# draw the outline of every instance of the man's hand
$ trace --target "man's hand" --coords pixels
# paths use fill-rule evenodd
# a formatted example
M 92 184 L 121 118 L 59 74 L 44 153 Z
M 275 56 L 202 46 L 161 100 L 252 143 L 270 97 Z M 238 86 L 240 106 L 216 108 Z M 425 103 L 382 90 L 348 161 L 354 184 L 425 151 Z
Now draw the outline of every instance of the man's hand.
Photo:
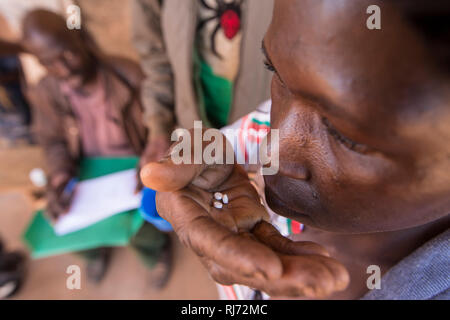
M 283 237 L 273 226 L 266 222 L 267 212 L 261 204 L 258 194 L 250 183 L 246 174 L 239 165 L 212 165 L 174 164 L 169 157 L 160 162 L 147 164 L 142 170 L 141 177 L 146 186 L 158 191 L 156 199 L 158 213 L 171 223 L 182 242 L 189 247 L 199 256 L 211 275 L 217 282 L 228 285 L 237 283 L 259 289 L 273 296 L 283 296 L 317 298 L 325 297 L 331 293 L 345 289 L 349 281 L 349 276 L 344 266 L 330 257 L 324 248 L 312 242 L 295 242 Z M 216 209 L 213 205 L 215 191 L 228 195 L 229 203 L 224 205 L 222 209 Z
M 66 187 L 72 178 L 69 174 L 63 173 L 59 173 L 51 177 L 47 193 L 47 199 L 48 203 L 46 212 L 52 220 L 56 221 L 60 216 L 64 214 L 69 210 L 73 196 L 74 192 L 65 192 Z

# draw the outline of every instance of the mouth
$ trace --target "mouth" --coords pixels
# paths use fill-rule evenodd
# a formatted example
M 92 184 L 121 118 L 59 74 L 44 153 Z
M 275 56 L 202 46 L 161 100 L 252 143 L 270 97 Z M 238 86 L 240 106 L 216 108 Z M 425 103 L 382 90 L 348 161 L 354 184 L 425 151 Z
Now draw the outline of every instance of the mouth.
M 304 212 L 302 212 L 292 208 L 288 205 L 266 184 L 265 190 L 265 194 L 267 203 L 272 210 L 277 213 L 283 216 L 303 223 L 308 224 L 313 223 L 310 215 Z

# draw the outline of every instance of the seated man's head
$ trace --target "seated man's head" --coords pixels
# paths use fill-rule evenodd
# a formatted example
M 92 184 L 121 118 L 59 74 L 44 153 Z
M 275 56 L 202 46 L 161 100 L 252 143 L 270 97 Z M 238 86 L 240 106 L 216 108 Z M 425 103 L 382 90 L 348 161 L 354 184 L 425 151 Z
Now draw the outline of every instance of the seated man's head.
M 450 87 L 448 57 L 448 39 L 442 39 L 437 31 L 445 27 L 439 24 L 435 30 L 426 21 L 438 21 L 437 13 L 449 16 L 450 8 L 444 1 L 372 1 L 336 0 L 276 0 L 273 21 L 265 37 L 264 42 L 269 68 L 274 70 L 272 85 L 272 128 L 280 130 L 280 171 L 276 176 L 265 176 L 267 201 L 276 212 L 315 227 L 341 232 L 369 232 L 395 230 L 427 223 L 450 213 Z M 374 4 L 381 8 L 381 30 L 370 30 L 365 26 L 370 14 L 366 13 L 367 7 Z M 426 14 L 435 15 L 433 19 L 426 20 Z
M 78 88 L 91 79 L 95 72 L 95 59 L 91 48 L 87 45 L 86 36 L 81 30 L 69 30 L 63 17 L 55 13 L 44 10 L 34 10 L 27 14 L 23 21 L 23 43 L 28 52 L 36 56 L 49 73 L 74 88 Z

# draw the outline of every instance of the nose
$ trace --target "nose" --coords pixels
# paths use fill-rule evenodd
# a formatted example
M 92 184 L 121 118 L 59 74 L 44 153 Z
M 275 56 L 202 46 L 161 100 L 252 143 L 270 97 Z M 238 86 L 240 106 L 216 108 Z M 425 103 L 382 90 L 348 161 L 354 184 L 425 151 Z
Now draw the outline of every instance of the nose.
M 320 138 L 320 115 L 314 110 L 307 106 L 294 104 L 287 110 L 287 114 L 279 124 L 280 136 L 280 162 L 279 171 L 281 175 L 299 180 L 309 180 L 312 176 L 312 165 L 320 152 L 317 148 L 318 142 Z
M 297 162 L 285 161 L 280 159 L 280 162 L 279 173 L 284 176 L 298 180 L 303 180 L 307 181 L 311 178 L 311 174 L 309 170 L 306 166 L 307 165 Z

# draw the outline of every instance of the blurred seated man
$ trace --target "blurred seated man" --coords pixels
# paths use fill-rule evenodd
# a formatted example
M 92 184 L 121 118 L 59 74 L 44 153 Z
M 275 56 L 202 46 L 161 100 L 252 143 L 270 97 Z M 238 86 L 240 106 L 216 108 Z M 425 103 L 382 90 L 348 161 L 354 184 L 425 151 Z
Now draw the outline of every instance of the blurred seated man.
M 68 182 L 77 175 L 79 160 L 83 157 L 113 157 L 141 155 L 147 140 L 147 130 L 142 123 L 142 109 L 139 99 L 139 89 L 142 73 L 137 65 L 125 59 L 107 56 L 101 53 L 84 30 L 69 30 L 64 19 L 55 13 L 43 10 L 35 10 L 26 15 L 23 22 L 23 43 L 28 52 L 35 55 L 49 73 L 30 94 L 33 103 L 34 121 L 38 140 L 44 149 L 47 158 L 49 171 L 48 204 L 48 213 L 55 219 L 66 212 L 70 205 L 70 200 L 63 196 L 63 191 Z M 152 269 L 151 283 L 156 287 L 162 287 L 168 278 L 170 262 L 169 237 L 146 223 L 132 240 L 132 245 L 137 251 L 145 264 Z M 81 253 L 88 261 L 88 278 L 96 282 L 100 281 L 105 273 L 111 249 L 102 248 Z

